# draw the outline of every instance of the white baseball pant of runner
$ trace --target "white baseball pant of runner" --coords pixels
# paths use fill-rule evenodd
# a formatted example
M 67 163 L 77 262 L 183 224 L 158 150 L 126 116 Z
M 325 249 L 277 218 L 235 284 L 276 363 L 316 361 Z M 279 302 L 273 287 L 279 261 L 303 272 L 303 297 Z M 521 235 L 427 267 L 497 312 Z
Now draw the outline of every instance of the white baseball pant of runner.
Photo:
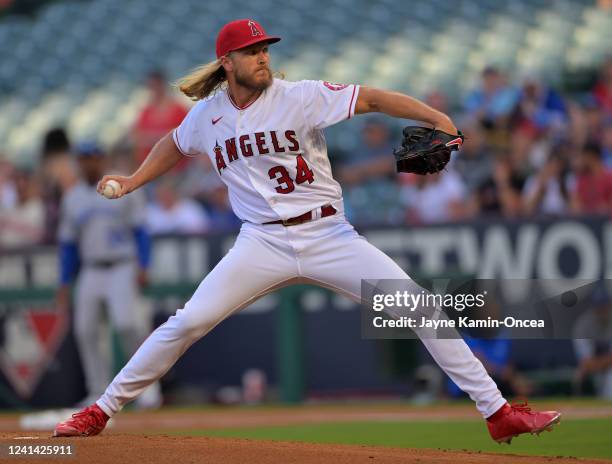
M 101 268 L 84 266 L 77 278 L 75 286 L 75 305 L 74 326 L 75 334 L 84 371 L 88 394 L 98 396 L 103 393 L 111 377 L 110 356 L 100 351 L 100 340 L 102 335 L 100 327 L 100 314 L 102 307 L 102 303 L 106 303 L 107 312 L 110 325 L 116 329 L 120 335 L 126 334 L 121 341 L 128 344 L 125 348 L 131 355 L 130 344 L 137 332 L 137 323 L 133 308 L 136 301 L 136 272 L 135 265 L 130 262 L 124 262 L 108 268 Z
M 101 351 L 100 344 L 102 333 L 100 329 L 100 313 L 102 303 L 106 303 L 108 318 L 111 326 L 116 330 L 126 355 L 132 355 L 151 328 L 140 326 L 134 307 L 138 292 L 136 280 L 137 267 L 134 262 L 128 261 L 106 268 L 84 266 L 78 276 L 75 287 L 75 305 L 74 326 L 75 336 L 85 375 L 87 394 L 86 402 L 101 395 L 111 379 L 111 360 L 109 354 Z M 160 385 L 154 383 L 148 391 L 149 402 L 155 403 L 160 394 Z M 147 405 L 146 400 L 142 405 Z
M 311 283 L 330 288 L 360 302 L 361 279 L 409 279 L 408 275 L 391 259 L 360 236 L 340 212 L 335 215 L 292 226 L 274 225 L 244 224 L 232 249 L 205 278 L 185 306 L 152 333 L 118 374 L 97 402 L 98 406 L 110 416 L 121 410 L 124 405 L 135 398 L 150 384 L 164 375 L 190 346 L 225 319 L 269 292 L 296 282 Z M 489 417 L 506 402 L 481 363 L 461 339 L 433 339 L 421 338 L 434 359 L 456 384 L 472 398 L 483 417 Z

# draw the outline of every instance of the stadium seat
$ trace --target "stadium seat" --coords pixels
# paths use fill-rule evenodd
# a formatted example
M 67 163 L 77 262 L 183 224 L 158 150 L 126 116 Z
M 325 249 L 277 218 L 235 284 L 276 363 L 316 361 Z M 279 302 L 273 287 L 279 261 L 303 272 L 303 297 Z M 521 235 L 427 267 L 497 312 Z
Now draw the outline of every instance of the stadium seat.
M 42 7 L 33 18 L 6 16 L 0 20 L 0 101 L 5 102 L 0 108 L 0 134 L 7 143 L 11 156 L 37 148 L 29 141 L 37 138 L 54 122 L 65 119 L 80 137 L 98 128 L 104 143 L 113 143 L 132 122 L 141 103 L 143 79 L 152 68 L 162 68 L 174 80 L 191 68 L 214 57 L 214 37 L 223 23 L 236 13 L 263 21 L 270 32 L 282 34 L 284 40 L 275 46 L 273 67 L 287 73 L 289 79 L 318 78 L 347 82 L 359 82 L 422 94 L 433 88 L 445 90 L 452 98 L 475 84 L 483 67 L 492 63 L 516 74 L 534 70 L 543 75 L 557 76 L 563 67 L 595 66 L 610 52 L 612 16 L 586 1 L 521 0 L 509 2 L 494 0 L 434 0 L 407 5 L 393 0 L 315 0 L 308 2 L 289 0 L 270 18 L 261 17 L 261 12 L 277 8 L 273 0 L 206 2 L 198 0 L 176 0 L 172 2 L 149 2 L 145 0 L 93 0 L 86 2 L 59 0 Z M 38 106 L 29 113 L 23 107 Z M 26 138 L 24 127 L 33 132 Z

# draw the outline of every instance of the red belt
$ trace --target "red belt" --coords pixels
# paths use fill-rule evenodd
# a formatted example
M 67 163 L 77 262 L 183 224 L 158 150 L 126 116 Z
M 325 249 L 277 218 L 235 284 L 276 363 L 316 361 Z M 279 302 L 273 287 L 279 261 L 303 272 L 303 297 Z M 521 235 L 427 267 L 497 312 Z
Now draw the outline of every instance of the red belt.
M 301 215 L 291 218 L 284 220 L 280 220 L 263 223 L 264 225 L 281 224 L 285 226 L 290 226 L 297 225 L 308 222 L 317 218 L 313 216 L 313 211 L 309 211 Z M 337 210 L 333 206 L 329 205 L 325 205 L 320 208 L 321 210 L 321 217 L 326 217 L 331 216 L 336 214 Z

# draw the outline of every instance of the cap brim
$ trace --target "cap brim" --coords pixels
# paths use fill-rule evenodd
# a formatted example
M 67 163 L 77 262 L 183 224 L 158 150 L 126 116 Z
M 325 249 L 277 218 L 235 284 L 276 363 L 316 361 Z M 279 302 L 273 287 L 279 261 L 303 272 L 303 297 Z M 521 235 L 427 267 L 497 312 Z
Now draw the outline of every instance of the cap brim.
M 255 38 L 248 42 L 244 44 L 239 48 L 229 51 L 235 51 L 243 49 L 255 44 L 263 42 L 266 42 L 270 44 L 278 42 L 282 39 L 281 38 L 277 36 L 267 36 L 265 37 Z

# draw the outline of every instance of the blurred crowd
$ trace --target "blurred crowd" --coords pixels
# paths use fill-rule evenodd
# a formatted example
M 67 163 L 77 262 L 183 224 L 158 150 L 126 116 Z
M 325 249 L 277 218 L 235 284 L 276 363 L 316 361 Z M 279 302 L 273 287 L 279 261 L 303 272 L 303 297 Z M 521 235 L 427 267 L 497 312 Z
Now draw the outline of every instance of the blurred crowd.
M 502 70 L 488 67 L 482 71 L 479 85 L 464 96 L 459 105 L 451 107 L 444 93 L 434 92 L 425 98 L 428 104 L 450 115 L 466 137 L 462 150 L 454 155 L 446 171 L 438 175 L 418 176 L 395 173 L 393 147 L 399 145 L 399 138 L 387 119 L 378 116 L 364 117 L 359 148 L 349 153 L 330 145 L 329 151 L 335 176 L 343 186 L 348 218 L 357 225 L 378 224 L 426 224 L 467 220 L 486 217 L 523 218 L 580 214 L 612 214 L 612 61 L 611 57 L 602 66 L 592 87 L 581 93 L 569 96 L 549 86 L 536 76 L 527 76 L 511 81 Z M 42 144 L 39 166 L 24 168 L 10 164 L 0 153 L 0 248 L 55 242 L 61 195 L 78 182 L 79 172 L 74 153 L 76 149 L 63 128 L 49 130 Z M 148 200 L 147 221 L 151 233 L 211 233 L 236 229 L 241 222 L 232 214 L 226 190 L 206 156 L 186 160 L 165 177 L 145 187 Z M 150 74 L 146 83 L 150 96 L 146 105 L 121 142 L 106 153 L 108 172 L 131 172 L 140 164 L 156 141 L 180 123 L 189 109 L 169 91 L 166 76 L 157 71 Z
M 378 222 L 402 224 L 426 224 L 466 220 L 478 217 L 522 218 L 579 214 L 611 214 L 612 205 L 612 57 L 600 68 L 596 84 L 587 92 L 569 97 L 550 87 L 535 76 L 525 76 L 512 83 L 501 70 L 490 67 L 483 70 L 479 86 L 467 94 L 457 109 L 449 108 L 445 95 L 435 92 L 427 95 L 427 104 L 453 116 L 454 123 L 464 132 L 466 138 L 462 150 L 453 156 L 447 171 L 434 176 L 396 175 L 391 155 L 394 142 L 382 119 L 368 118 L 363 131 L 363 147 L 359 153 L 345 156 L 337 163 L 339 178 L 343 186 L 352 219 L 357 223 Z M 367 208 L 374 203 L 378 208 Z

